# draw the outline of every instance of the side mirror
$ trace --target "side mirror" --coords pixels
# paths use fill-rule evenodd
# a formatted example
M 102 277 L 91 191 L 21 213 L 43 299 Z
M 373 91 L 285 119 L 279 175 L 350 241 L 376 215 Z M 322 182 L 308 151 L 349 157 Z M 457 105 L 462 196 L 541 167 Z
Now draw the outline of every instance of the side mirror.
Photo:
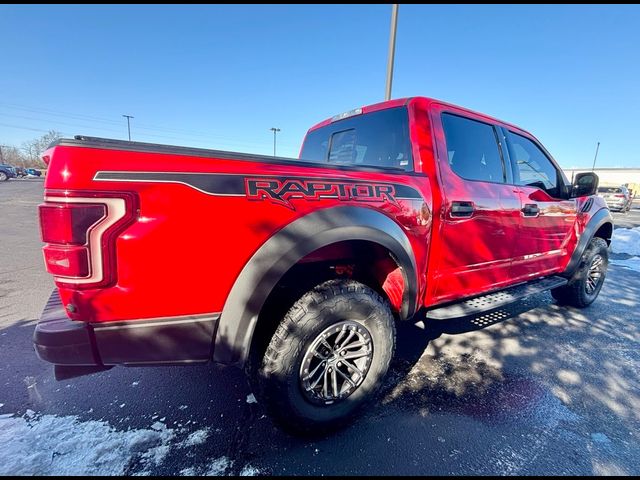
M 594 172 L 584 172 L 576 175 L 572 185 L 572 189 L 570 197 L 573 198 L 592 195 L 596 194 L 599 182 L 599 178 Z

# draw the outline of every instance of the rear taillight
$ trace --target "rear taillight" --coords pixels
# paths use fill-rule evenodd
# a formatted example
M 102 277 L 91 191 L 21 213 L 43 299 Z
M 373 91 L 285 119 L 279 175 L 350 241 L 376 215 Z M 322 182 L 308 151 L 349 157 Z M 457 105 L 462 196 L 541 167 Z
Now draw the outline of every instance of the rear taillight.
M 48 191 L 45 195 L 45 203 L 39 206 L 40 222 L 42 239 L 45 244 L 43 248 L 44 258 L 47 271 L 53 275 L 58 284 L 76 288 L 93 288 L 105 286 L 115 281 L 115 240 L 120 233 L 134 218 L 136 197 L 129 193 L 95 192 L 66 192 Z
M 56 276 L 82 278 L 90 276 L 89 253 L 89 249 L 84 246 L 64 246 L 47 245 L 43 249 L 46 267 L 48 272 Z
M 43 243 L 62 244 L 83 245 L 87 243 L 87 234 L 90 228 L 107 215 L 105 205 L 93 204 L 77 204 L 69 203 L 61 204 L 45 204 L 39 206 L 41 233 Z
M 624 194 L 615 194 L 614 197 L 619 198 L 624 198 Z

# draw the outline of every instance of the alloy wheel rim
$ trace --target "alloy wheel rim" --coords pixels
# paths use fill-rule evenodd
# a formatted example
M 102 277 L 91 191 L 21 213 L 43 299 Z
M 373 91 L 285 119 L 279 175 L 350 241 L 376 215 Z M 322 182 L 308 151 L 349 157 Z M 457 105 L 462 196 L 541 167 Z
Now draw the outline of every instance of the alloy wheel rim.
M 596 291 L 604 276 L 603 268 L 604 260 L 601 255 L 596 255 L 593 259 L 589 267 L 587 274 L 585 286 L 586 294 L 591 295 Z
M 362 324 L 349 320 L 345 320 L 332 325 L 319 334 L 307 349 L 303 358 L 300 370 L 300 381 L 304 394 L 311 402 L 324 405 L 334 404 L 345 399 L 355 392 L 362 384 L 369 370 L 373 356 L 373 345 L 370 332 Z

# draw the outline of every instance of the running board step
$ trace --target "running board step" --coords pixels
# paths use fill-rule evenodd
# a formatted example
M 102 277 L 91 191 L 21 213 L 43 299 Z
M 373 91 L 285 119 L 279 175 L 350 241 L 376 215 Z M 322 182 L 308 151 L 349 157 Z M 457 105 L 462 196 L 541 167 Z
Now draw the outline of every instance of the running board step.
M 477 297 L 468 300 L 434 309 L 426 312 L 426 318 L 433 320 L 446 320 L 471 316 L 497 309 L 518 301 L 527 296 L 562 286 L 567 284 L 567 279 L 557 276 L 553 276 L 531 281 L 503 290 Z

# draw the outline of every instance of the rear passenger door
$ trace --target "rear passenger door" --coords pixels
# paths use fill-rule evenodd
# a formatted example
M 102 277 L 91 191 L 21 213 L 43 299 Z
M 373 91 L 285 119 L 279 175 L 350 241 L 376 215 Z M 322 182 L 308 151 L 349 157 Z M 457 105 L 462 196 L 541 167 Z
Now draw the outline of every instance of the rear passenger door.
M 436 140 L 443 200 L 439 231 L 434 231 L 431 255 L 438 255 L 433 297 L 433 302 L 442 302 L 498 288 L 509 283 L 514 244 L 518 229 L 520 210 L 520 201 L 518 191 L 511 183 L 511 171 L 503 157 L 504 146 L 499 138 L 498 127 L 480 115 L 476 116 L 465 111 L 460 112 L 443 106 L 434 110 L 433 122 L 436 132 Z
M 573 230 L 576 219 L 576 202 L 566 198 L 566 178 L 539 144 L 534 139 L 507 129 L 503 129 L 514 177 L 514 184 L 518 186 L 521 208 L 521 228 L 515 246 L 512 276 L 516 279 L 526 279 L 563 270 L 577 238 Z

